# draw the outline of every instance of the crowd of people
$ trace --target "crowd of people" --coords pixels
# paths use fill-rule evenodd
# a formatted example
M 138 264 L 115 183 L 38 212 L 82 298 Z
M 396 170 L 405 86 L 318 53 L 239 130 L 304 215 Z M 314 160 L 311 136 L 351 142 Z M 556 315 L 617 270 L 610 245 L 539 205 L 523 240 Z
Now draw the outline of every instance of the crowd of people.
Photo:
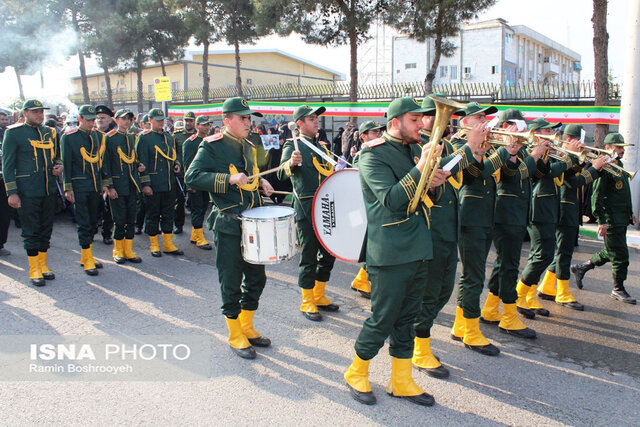
M 628 174 L 621 162 L 627 144 L 618 132 L 606 135 L 604 151 L 586 147 L 582 125 L 571 124 L 551 123 L 542 118 L 528 122 L 517 108 L 501 111 L 494 128 L 488 126 L 487 115 L 496 115 L 497 108 L 473 103 L 459 105 L 438 95 L 419 103 L 411 98 L 397 98 L 388 105 L 385 124 L 367 120 L 357 128 L 351 122 L 330 141 L 318 125 L 325 108 L 301 105 L 293 112 L 295 139 L 288 126 L 262 127 L 251 120 L 262 115 L 241 98 L 228 98 L 222 106 L 222 128 L 212 128 L 212 118 L 188 112 L 174 124 L 156 107 L 140 117 L 125 108 L 114 112 L 106 106 L 83 105 L 76 116 L 45 117 L 46 106 L 34 99 L 25 101 L 19 122 L 8 126 L 8 116 L 0 114 L 0 124 L 5 123 L 2 149 L 3 193 L 0 199 L 0 255 L 10 255 L 1 247 L 6 241 L 9 207 L 18 210 L 32 285 L 43 286 L 56 275 L 46 265 L 57 198 L 73 206 L 83 269 L 89 275 L 97 275 L 103 266 L 93 257 L 92 244 L 101 222 L 104 243 L 113 245 L 113 259 L 117 264 L 143 262 L 133 248 L 135 234 L 147 233 L 151 257 L 184 254 L 173 242 L 173 234 L 183 232 L 186 204 L 191 212 L 191 242 L 205 251 L 214 249 L 204 236 L 204 225 L 212 231 L 222 302 L 222 312 L 228 328 L 230 349 L 241 358 L 255 359 L 257 347 L 269 347 L 272 341 L 254 328 L 254 318 L 266 280 L 265 266 L 247 262 L 242 255 L 241 213 L 264 204 L 264 195 L 281 204 L 282 187 L 291 194 L 300 249 L 298 281 L 301 292 L 300 314 L 312 322 L 322 321 L 324 314 L 341 310 L 325 293 L 336 258 L 319 242 L 312 217 L 312 200 L 320 184 L 335 171 L 332 158 L 344 158 L 358 169 L 368 224 L 361 257 L 362 266 L 351 287 L 371 300 L 371 314 L 365 321 L 355 343 L 355 357 L 343 376 L 354 399 L 367 405 L 377 402 L 369 381 L 369 364 L 389 338 L 392 365 L 387 393 L 428 407 L 436 401 L 412 379 L 412 365 L 436 378 L 448 378 L 449 370 L 431 351 L 431 327 L 457 286 L 456 314 L 450 337 L 479 354 L 496 357 L 501 351 L 482 334 L 480 322 L 516 338 L 533 339 L 537 334 L 521 320 L 551 315 L 537 299 L 551 300 L 568 309 L 583 310 L 568 286 L 572 271 L 580 288 L 588 270 L 612 262 L 612 298 L 632 305 L 636 302 L 624 288 L 629 262 L 626 227 L 637 220 L 632 211 Z M 594 182 L 592 206 L 605 247 L 584 264 L 571 264 L 581 214 L 578 202 L 582 187 Z M 480 300 L 485 281 L 485 265 L 492 244 L 497 256 L 488 280 L 489 295 L 483 305 Z M 260 135 L 279 134 L 280 150 L 263 150 Z M 532 240 L 526 267 L 519 272 L 520 256 L 526 234 Z M 461 119 L 456 133 L 450 125 L 451 112 Z M 463 266 L 456 286 L 458 256 Z

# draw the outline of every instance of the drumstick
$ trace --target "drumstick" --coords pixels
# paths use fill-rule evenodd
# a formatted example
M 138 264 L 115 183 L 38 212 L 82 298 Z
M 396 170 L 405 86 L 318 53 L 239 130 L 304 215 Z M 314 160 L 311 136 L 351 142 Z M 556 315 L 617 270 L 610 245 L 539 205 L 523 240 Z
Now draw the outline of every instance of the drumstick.
M 283 164 L 279 166 L 271 169 L 266 170 L 257 174 L 252 175 L 247 178 L 249 179 L 253 179 L 253 178 L 261 176 L 275 172 L 281 169 L 286 165 L 284 164 Z
M 294 144 L 294 147 L 295 151 L 299 151 L 298 143 L 297 138 L 295 131 L 298 127 L 296 123 L 292 121 L 288 123 L 288 128 L 291 130 Z M 303 165 L 301 161 L 298 165 Z
M 271 194 L 277 194 L 288 195 L 293 194 L 292 192 L 282 191 L 275 190 L 271 192 L 273 193 Z

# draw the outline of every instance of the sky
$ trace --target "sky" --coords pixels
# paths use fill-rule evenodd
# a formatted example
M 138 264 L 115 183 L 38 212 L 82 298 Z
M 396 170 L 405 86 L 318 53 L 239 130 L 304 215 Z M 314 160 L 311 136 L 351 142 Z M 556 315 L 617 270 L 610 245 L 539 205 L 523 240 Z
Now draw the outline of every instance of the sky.
M 495 5 L 479 15 L 478 21 L 503 18 L 511 25 L 525 25 L 579 53 L 582 57 L 582 80 L 593 80 L 593 56 L 592 0 L 538 0 L 534 3 L 517 0 L 498 0 Z M 23 81 L 26 97 L 36 97 L 44 101 L 66 103 L 65 94 L 72 92 L 69 77 L 79 74 L 77 57 L 66 58 L 60 54 L 53 54 L 43 72 L 44 90 L 40 86 L 40 75 L 24 76 Z M 301 41 L 298 36 L 294 35 L 284 39 L 274 36 L 259 40 L 255 45 L 245 45 L 244 48 L 276 48 L 331 68 L 349 76 L 349 51 L 347 46 L 322 46 L 308 45 Z M 626 36 L 628 24 L 627 13 L 631 0 L 609 0 L 607 24 L 609 35 L 609 65 L 615 81 L 621 82 L 625 65 Z M 0 74 L 0 106 L 7 104 L 18 96 L 18 92 L 15 75 L 12 69 Z M 94 61 L 88 60 L 87 73 L 100 72 Z M 223 43 L 217 43 L 211 49 L 232 49 Z M 52 45 L 50 50 L 54 52 L 59 51 L 58 46 Z M 69 44 L 73 43 L 70 35 L 65 35 Z

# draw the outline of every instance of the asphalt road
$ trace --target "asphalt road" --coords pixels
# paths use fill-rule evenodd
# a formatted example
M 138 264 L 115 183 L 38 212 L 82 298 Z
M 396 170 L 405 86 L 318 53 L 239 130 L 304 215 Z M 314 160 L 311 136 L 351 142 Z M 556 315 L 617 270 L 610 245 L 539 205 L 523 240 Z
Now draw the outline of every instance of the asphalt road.
M 623 304 L 609 298 L 611 283 L 609 266 L 588 273 L 584 290 L 571 289 L 587 309 L 579 313 L 544 301 L 552 317 L 525 322 L 539 333 L 537 340 L 523 341 L 500 333 L 496 327 L 481 325 L 486 336 L 503 350 L 499 357 L 491 358 L 471 352 L 449 338 L 455 307 L 452 299 L 437 319 L 431 335 L 434 351 L 453 374 L 448 380 L 436 380 L 414 370 L 414 379 L 436 398 L 436 406 L 427 409 L 386 395 L 385 388 L 390 376 L 390 358 L 385 347 L 371 363 L 371 382 L 379 404 L 369 407 L 356 403 L 349 395 L 342 376 L 353 357 L 353 343 L 370 308 L 369 302 L 348 288 L 359 267 L 337 261 L 327 293 L 341 307 L 338 313 L 327 315 L 322 323 L 311 323 L 299 313 L 300 292 L 296 284 L 297 260 L 267 267 L 268 281 L 255 319 L 256 329 L 273 340 L 273 347 L 260 350 L 256 361 L 245 361 L 232 354 L 226 343 L 226 327 L 219 309 L 221 303 L 213 252 L 201 251 L 188 243 L 189 232 L 176 237 L 176 243 L 186 251 L 183 257 L 151 258 L 145 236 L 136 236 L 135 248 L 144 263 L 117 265 L 111 261 L 111 249 L 96 238 L 94 253 L 106 266 L 97 277 L 86 276 L 79 265 L 79 250 L 74 226 L 68 217 L 57 216 L 48 264 L 58 277 L 41 289 L 28 285 L 27 261 L 17 229 L 11 227 L 7 247 L 14 254 L 0 258 L 0 335 L 203 335 L 211 339 L 209 378 L 197 381 L 0 381 L 0 410 L 2 424 L 42 423 L 71 425 L 102 424 L 176 424 L 373 425 L 536 425 L 640 425 L 640 307 Z M 633 249 L 627 290 L 640 298 L 640 254 Z M 581 240 L 574 259 L 585 260 L 602 245 L 598 241 Z M 521 263 L 525 262 L 528 246 L 524 247 Z

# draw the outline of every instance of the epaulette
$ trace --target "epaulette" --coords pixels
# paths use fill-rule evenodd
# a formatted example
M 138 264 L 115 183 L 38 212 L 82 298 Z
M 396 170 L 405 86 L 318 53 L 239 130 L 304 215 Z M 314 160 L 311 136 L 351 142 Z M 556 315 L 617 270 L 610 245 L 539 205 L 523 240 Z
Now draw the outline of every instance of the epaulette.
M 215 134 L 204 138 L 204 141 L 208 142 L 212 142 L 217 141 L 223 138 L 223 134 L 221 133 L 217 134 Z
M 378 138 L 371 141 L 369 141 L 363 144 L 365 146 L 369 148 L 370 148 L 384 144 L 387 141 L 383 138 Z
M 111 131 L 107 133 L 107 136 L 111 137 L 116 134 L 118 133 L 117 129 L 115 129 L 111 130 Z
M 24 126 L 25 123 L 24 122 L 21 122 L 17 123 L 7 126 L 7 129 L 12 129 L 17 128 L 23 126 Z
M 65 135 L 69 135 L 77 132 L 78 131 L 78 127 L 68 127 L 65 131 Z
M 197 133 L 194 133 L 194 134 L 190 136 L 187 140 L 193 141 L 194 140 L 197 138 Z
M 250 141 L 246 138 L 245 137 L 245 142 L 246 142 L 251 145 L 251 146 L 255 148 L 255 145 Z
M 140 133 L 141 135 L 145 135 L 151 132 L 151 129 L 146 129 L 141 132 Z

